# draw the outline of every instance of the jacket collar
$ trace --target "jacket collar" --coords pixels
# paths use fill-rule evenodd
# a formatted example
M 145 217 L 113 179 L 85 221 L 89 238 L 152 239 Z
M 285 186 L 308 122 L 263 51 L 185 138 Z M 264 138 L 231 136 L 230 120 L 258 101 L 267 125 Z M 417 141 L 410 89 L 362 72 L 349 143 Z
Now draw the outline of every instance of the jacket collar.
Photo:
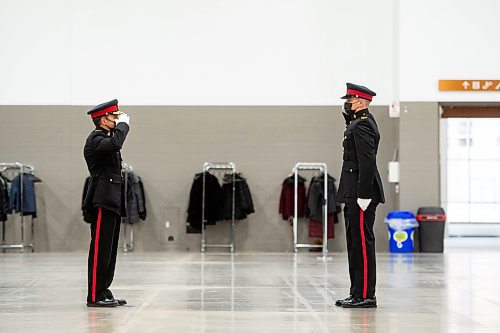
M 97 126 L 95 130 L 95 132 L 101 132 L 108 136 L 110 135 L 110 131 L 107 130 L 99 126 Z

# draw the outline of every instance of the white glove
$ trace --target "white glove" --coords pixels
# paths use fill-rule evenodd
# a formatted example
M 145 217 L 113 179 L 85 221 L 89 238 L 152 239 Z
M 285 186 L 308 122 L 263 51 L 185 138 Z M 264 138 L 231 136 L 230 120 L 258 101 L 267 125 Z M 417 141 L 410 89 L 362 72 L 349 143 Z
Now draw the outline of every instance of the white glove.
M 369 205 L 372 200 L 373 199 L 366 199 L 358 198 L 357 201 L 358 204 L 363 211 L 365 211 Z
M 127 124 L 128 126 L 129 124 L 130 117 L 125 113 L 121 113 L 123 114 L 119 115 L 118 119 L 116 121 L 116 125 L 117 125 L 121 122 L 123 122 Z

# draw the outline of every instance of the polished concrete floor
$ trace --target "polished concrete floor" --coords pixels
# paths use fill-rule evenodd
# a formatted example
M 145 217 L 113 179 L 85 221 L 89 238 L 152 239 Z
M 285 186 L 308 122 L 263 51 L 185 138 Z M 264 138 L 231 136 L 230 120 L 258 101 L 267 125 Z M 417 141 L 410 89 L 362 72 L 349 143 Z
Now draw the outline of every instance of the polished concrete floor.
M 378 254 L 378 309 L 346 309 L 335 307 L 334 300 L 347 295 L 347 260 L 345 254 L 331 254 L 331 261 L 322 262 L 314 254 L 252 254 L 120 253 L 115 281 L 112 289 L 117 297 L 127 298 L 129 305 L 108 309 L 87 308 L 85 304 L 86 268 L 86 254 L 4 254 L 0 254 L 0 332 L 259 332 L 406 332 L 500 332 L 500 251 L 496 249 L 452 249 L 443 254 Z

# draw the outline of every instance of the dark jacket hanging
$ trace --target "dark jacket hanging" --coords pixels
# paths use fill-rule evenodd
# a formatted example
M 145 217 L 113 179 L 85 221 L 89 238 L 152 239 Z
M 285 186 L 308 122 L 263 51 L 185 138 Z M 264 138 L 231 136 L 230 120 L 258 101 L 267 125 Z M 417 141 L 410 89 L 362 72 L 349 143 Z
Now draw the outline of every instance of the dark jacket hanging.
M 324 175 L 320 175 L 320 176 L 312 178 L 309 188 L 307 198 L 307 203 L 306 216 L 311 219 L 323 221 L 324 186 Z M 339 213 L 341 210 L 340 205 L 335 202 L 337 194 L 337 191 L 335 183 L 335 179 L 329 175 L 327 175 L 328 181 L 327 189 L 328 205 L 328 214 L 335 213 Z
M 7 219 L 7 215 L 9 208 L 9 200 L 8 185 L 8 181 L 1 173 L 0 175 L 0 222 L 5 222 Z
M 142 183 L 140 177 L 136 176 L 133 172 L 127 172 L 126 175 L 127 179 L 126 208 L 127 216 L 122 218 L 122 223 L 133 224 L 138 223 L 141 219 L 144 220 L 146 216 L 145 201 L 144 193 Z
M 282 216 L 283 220 L 288 220 L 293 217 L 294 213 L 294 176 L 292 175 L 284 180 L 282 184 L 282 188 L 280 198 L 279 208 L 279 212 Z M 298 194 L 297 198 L 298 202 L 298 218 L 303 217 L 305 212 L 306 193 L 305 188 L 305 178 L 299 175 L 298 178 Z
M 209 225 L 213 225 L 222 218 L 222 190 L 217 177 L 205 171 L 205 223 Z M 201 233 L 202 219 L 203 182 L 203 172 L 195 175 L 190 192 L 188 208 L 187 225 L 187 233 Z
M 35 219 L 37 215 L 36 204 L 36 198 L 34 184 L 34 178 L 32 174 L 23 173 L 23 185 L 22 183 L 23 196 L 21 201 L 21 175 L 18 175 L 13 179 L 10 191 L 9 198 L 9 208 L 8 213 L 19 212 L 23 215 L 30 215 Z M 22 200 L 22 208 L 21 206 L 21 202 Z
M 310 184 L 307 197 L 307 202 L 306 215 L 309 219 L 309 237 L 323 237 L 323 220 L 324 186 L 324 174 L 317 177 L 313 177 Z M 328 204 L 327 208 L 328 238 L 334 238 L 334 224 L 338 223 L 338 213 L 340 213 L 341 209 L 340 205 L 336 204 L 337 191 L 334 178 L 327 174 L 328 183 L 327 188 Z
M 235 174 L 235 220 L 242 220 L 247 218 L 247 216 L 255 212 L 251 195 L 246 179 L 239 174 Z M 226 174 L 224 177 L 224 182 L 222 187 L 223 195 L 223 220 L 232 220 L 232 174 Z

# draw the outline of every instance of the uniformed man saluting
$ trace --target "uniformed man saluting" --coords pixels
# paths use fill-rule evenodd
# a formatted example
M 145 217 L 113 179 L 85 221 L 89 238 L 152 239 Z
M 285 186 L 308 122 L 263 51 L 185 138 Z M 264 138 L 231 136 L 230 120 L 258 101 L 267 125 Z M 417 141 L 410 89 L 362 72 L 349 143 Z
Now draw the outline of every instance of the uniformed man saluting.
M 90 180 L 83 204 L 84 214 L 91 215 L 91 240 L 88 261 L 88 284 L 87 307 L 112 307 L 127 304 L 125 300 L 115 298 L 109 289 L 114 275 L 121 219 L 121 216 L 125 216 L 121 169 L 121 158 L 120 151 L 129 130 L 129 116 L 119 111 L 117 99 L 98 105 L 88 112 L 91 117 L 96 128 L 88 137 L 85 144 L 84 155 L 90 175 Z
M 350 295 L 345 299 L 336 301 L 336 305 L 348 308 L 356 308 L 377 307 L 375 294 L 376 274 L 375 241 L 373 229 L 377 204 L 385 202 L 382 184 L 376 163 L 376 158 L 380 137 L 376 122 L 368 107 L 376 93 L 363 86 L 347 83 L 347 94 L 341 98 L 346 100 L 343 114 L 347 125 L 344 133 L 343 148 L 343 163 L 337 198 L 338 202 L 345 203 L 344 213 L 346 232 L 350 281 Z

